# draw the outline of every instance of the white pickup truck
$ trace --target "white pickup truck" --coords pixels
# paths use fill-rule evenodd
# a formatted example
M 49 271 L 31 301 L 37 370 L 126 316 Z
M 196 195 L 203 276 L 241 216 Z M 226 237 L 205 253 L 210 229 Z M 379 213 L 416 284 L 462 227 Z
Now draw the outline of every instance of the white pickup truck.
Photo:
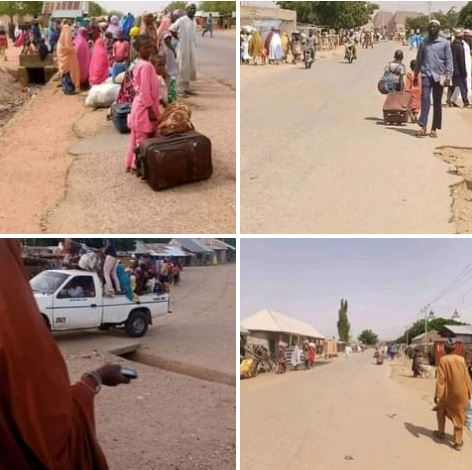
M 133 337 L 142 337 L 147 331 L 148 327 L 157 317 L 169 314 L 169 294 L 145 294 L 139 297 L 139 301 L 131 301 L 124 295 L 117 295 L 113 297 L 104 296 L 101 279 L 96 273 L 79 270 L 45 270 L 30 280 L 30 284 L 40 311 L 49 327 L 53 331 L 63 331 L 98 328 L 104 330 L 114 327 L 124 328 L 127 335 Z

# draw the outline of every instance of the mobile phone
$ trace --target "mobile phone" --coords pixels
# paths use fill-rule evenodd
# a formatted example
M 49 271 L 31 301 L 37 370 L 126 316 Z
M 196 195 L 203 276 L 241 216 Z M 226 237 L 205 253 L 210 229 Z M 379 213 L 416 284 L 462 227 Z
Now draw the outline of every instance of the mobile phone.
M 126 368 L 122 367 L 121 370 L 121 375 L 130 379 L 134 379 L 138 378 L 138 375 L 136 370 L 131 368 Z

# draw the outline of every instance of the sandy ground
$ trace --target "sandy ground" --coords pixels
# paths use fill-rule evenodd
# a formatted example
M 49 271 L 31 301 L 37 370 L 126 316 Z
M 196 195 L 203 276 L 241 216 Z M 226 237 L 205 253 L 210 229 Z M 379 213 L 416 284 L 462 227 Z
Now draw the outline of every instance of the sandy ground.
M 433 381 L 425 379 L 420 391 L 418 383 L 423 380 L 404 377 L 399 380 L 391 377 L 392 371 L 387 361 L 382 367 L 374 364 L 371 351 L 346 359 L 334 360 L 329 364 L 306 371 L 291 372 L 281 376 L 270 374 L 241 382 L 241 470 L 263 470 L 275 468 L 296 468 L 300 470 L 319 468 L 334 470 L 395 470 L 399 468 L 406 470 L 424 469 L 439 470 L 444 468 L 469 469 L 472 455 L 472 443 L 470 432 L 466 432 L 464 450 L 460 453 L 453 450 L 449 442 L 436 442 L 431 433 L 436 427 L 435 416 L 432 411 Z M 452 432 L 449 424 L 446 431 Z
M 212 138 L 214 174 L 208 181 L 156 193 L 145 182 L 125 172 L 123 162 L 129 136 L 118 134 L 111 123 L 106 121 L 106 110 L 86 111 L 81 119 L 76 120 L 74 128 L 80 140 L 69 148 L 69 154 L 74 156 L 68 175 L 65 197 L 56 206 L 51 206 L 44 218 L 44 229 L 50 233 L 188 233 L 233 233 L 235 229 L 235 112 L 235 95 L 232 90 L 213 79 L 197 82 L 198 96 L 187 100 L 193 110 L 192 119 L 197 130 Z
M 449 165 L 449 173 L 458 175 L 461 179 L 459 183 L 451 186 L 452 206 L 452 219 L 458 233 L 472 233 L 472 148 L 443 146 L 437 149 L 436 154 L 439 158 Z
M 57 335 L 58 343 L 65 353 L 75 353 L 84 350 L 101 349 L 107 351 L 130 344 L 141 344 L 140 351 L 163 358 L 213 370 L 230 375 L 235 376 L 235 333 L 236 329 L 235 306 L 235 264 L 210 267 L 186 267 L 182 273 L 182 283 L 177 287 L 171 287 L 170 303 L 172 314 L 167 317 L 159 318 L 142 339 L 130 339 L 120 330 L 105 332 L 88 332 Z
M 373 50 L 360 50 L 358 61 L 351 65 L 346 63 L 338 52 L 316 62 L 311 70 L 304 70 L 303 65 L 259 66 L 241 67 L 241 231 L 246 233 L 454 233 L 458 230 L 451 221 L 450 186 L 458 182 L 457 176 L 448 173 L 446 165 L 434 156 L 435 147 L 444 145 L 467 146 L 470 141 L 468 130 L 472 121 L 471 110 L 444 109 L 444 129 L 437 140 L 431 139 L 420 140 L 414 137 L 415 126 L 396 127 L 383 125 L 382 118 L 383 97 L 377 92 L 377 81 L 385 65 L 399 46 L 394 42 L 378 44 Z M 414 54 L 404 47 L 406 64 Z
M 7 233 L 150 233 L 235 233 L 236 193 L 235 92 L 215 79 L 200 75 L 200 81 L 195 84 L 199 95 L 187 101 L 193 109 L 193 120 L 197 130 L 209 136 L 213 144 L 214 175 L 209 181 L 158 193 L 152 191 L 147 184 L 124 172 L 123 161 L 129 137 L 117 133 L 110 122 L 106 122 L 104 110 L 92 112 L 83 106 L 84 95 L 70 97 L 64 95 L 55 82 L 51 82 L 40 91 L 38 95 L 19 111 L 0 132 L 0 145 L 4 150 L 0 158 L 3 169 L 0 179 L 0 197 L 5 203 L 0 218 L 0 231 Z M 211 72 L 217 75 L 218 69 L 214 65 Z M 231 42 L 229 38 L 223 37 L 224 44 Z M 225 47 L 219 47 L 220 55 Z
M 235 411 L 235 387 L 211 381 L 200 380 L 110 355 L 105 351 L 137 341 L 125 339 L 121 333 L 101 332 L 58 336 L 58 345 L 66 358 L 72 381 L 77 380 L 84 371 L 92 369 L 107 361 L 121 362 L 138 370 L 139 378 L 130 385 L 103 389 L 97 397 L 96 406 L 97 432 L 112 470 L 174 470 L 178 469 L 231 470 L 235 468 Z M 182 286 L 173 289 L 173 316 L 153 327 L 145 337 L 138 341 L 147 354 L 154 354 L 200 366 L 210 367 L 234 375 L 235 357 L 235 265 L 184 269 Z

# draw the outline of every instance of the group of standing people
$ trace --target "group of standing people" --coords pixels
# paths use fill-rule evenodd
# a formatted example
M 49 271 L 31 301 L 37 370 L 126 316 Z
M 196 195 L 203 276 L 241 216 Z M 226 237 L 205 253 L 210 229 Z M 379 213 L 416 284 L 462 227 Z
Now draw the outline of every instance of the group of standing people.
M 301 347 L 297 344 L 293 347 L 290 362 L 291 366 L 296 370 L 303 363 L 306 370 L 313 368 L 316 358 L 316 346 L 314 343 L 310 343 L 308 340 L 304 340 Z M 287 352 L 288 344 L 281 340 L 277 343 L 276 360 L 276 373 L 278 374 L 285 373 L 287 369 Z

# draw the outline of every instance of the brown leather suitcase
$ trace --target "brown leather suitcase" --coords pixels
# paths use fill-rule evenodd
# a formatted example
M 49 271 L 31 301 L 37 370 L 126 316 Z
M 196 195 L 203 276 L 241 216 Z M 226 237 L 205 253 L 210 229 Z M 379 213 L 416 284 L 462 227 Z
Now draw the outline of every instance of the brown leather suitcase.
M 157 191 L 208 179 L 212 174 L 212 147 L 210 139 L 200 133 L 193 131 L 187 133 L 168 136 L 160 136 L 144 140 L 140 145 L 137 150 L 138 175 L 147 181 L 151 188 Z
M 410 105 L 411 95 L 405 92 L 394 92 L 387 94 L 385 102 L 383 108 L 384 120 L 386 124 L 402 124 L 408 122 L 408 114 Z

